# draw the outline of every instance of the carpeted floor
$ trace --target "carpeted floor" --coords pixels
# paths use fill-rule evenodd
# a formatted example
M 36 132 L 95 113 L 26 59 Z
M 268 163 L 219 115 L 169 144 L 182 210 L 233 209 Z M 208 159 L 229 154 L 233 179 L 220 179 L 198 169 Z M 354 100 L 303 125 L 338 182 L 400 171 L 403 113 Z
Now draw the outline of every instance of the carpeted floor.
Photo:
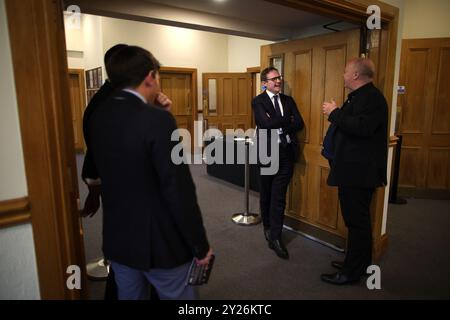
M 450 258 L 447 247 L 450 240 L 448 229 L 450 225 L 450 201 L 409 199 L 407 205 L 389 205 L 387 225 L 387 232 L 389 239 L 389 248 L 378 263 L 381 269 L 381 290 L 368 290 L 364 279 L 358 284 L 347 286 L 335 286 L 324 283 L 320 280 L 320 273 L 335 272 L 330 265 L 330 260 L 342 260 L 344 255 L 327 247 L 287 230 L 283 233 L 291 258 L 287 261 L 279 259 L 268 247 L 264 238 L 261 224 L 248 227 L 235 225 L 231 220 L 232 214 L 244 210 L 244 189 L 206 175 L 205 165 L 192 165 L 191 169 L 197 188 L 197 193 L 210 243 L 216 254 L 216 262 L 208 285 L 200 287 L 201 299 L 252 300 L 268 300 L 325 299 L 450 299 Z M 101 213 L 91 218 L 83 218 L 86 260 L 90 261 L 101 256 Z M 102 299 L 105 281 L 89 281 L 90 299 Z M 258 212 L 258 194 L 251 192 L 250 199 L 250 211 Z M 86 195 L 86 188 L 80 180 L 81 197 L 83 202 Z M 77 159 L 80 170 L 83 157 L 79 155 Z

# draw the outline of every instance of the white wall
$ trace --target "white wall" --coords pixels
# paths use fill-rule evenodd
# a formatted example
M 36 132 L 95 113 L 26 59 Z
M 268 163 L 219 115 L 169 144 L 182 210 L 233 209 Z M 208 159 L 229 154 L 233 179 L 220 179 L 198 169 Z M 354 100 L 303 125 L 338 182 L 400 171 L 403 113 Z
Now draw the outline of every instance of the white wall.
M 85 64 L 84 59 L 84 37 L 82 25 L 82 19 L 78 20 L 70 14 L 64 12 L 64 18 L 66 46 L 68 58 L 68 67 L 75 69 L 84 69 Z
M 77 68 L 88 69 L 103 66 L 103 56 L 105 51 L 117 43 L 123 43 L 140 46 L 152 52 L 155 56 L 164 66 L 177 67 L 196 68 L 198 72 L 198 105 L 201 110 L 202 102 L 202 72 L 244 72 L 249 67 L 259 66 L 260 60 L 260 45 L 271 43 L 267 41 L 187 29 L 111 18 L 88 15 L 83 14 L 79 30 L 68 25 L 70 16 L 65 15 L 66 31 L 66 45 L 68 52 L 68 62 L 69 68 Z
M 196 68 L 198 72 L 198 105 L 201 109 L 202 94 L 202 73 L 207 72 L 224 72 L 228 71 L 228 38 L 226 35 L 200 31 L 174 27 L 102 17 L 103 39 L 103 47 L 107 49 L 118 43 L 125 43 L 131 45 L 138 45 L 150 51 L 160 62 L 164 66 L 177 67 Z
M 65 13 L 64 17 L 66 40 L 66 45 L 68 60 L 68 67 L 75 69 L 84 69 L 86 70 L 96 68 L 101 66 L 102 68 L 104 79 L 106 75 L 103 63 L 104 50 L 103 47 L 103 37 L 101 20 L 102 18 L 98 16 L 83 14 L 80 17 L 79 23 L 74 23 L 71 15 Z
M 102 70 L 105 72 L 103 62 L 104 50 L 102 38 L 103 38 L 102 27 L 102 18 L 98 16 L 88 15 L 82 15 L 82 24 L 84 55 L 84 65 L 86 70 L 96 68 L 102 66 Z
M 13 72 L 6 17 L 4 6 L 4 0 L 1 1 L 0 40 L 0 70 L 2 70 L 2 79 L 0 83 L 1 108 L 0 109 L 0 179 L 0 201 L 10 199 L 23 197 L 27 195 L 27 190 L 23 157 L 20 129 Z
M 10 47 L 4 0 L 0 0 L 0 70 L 2 70 L 2 81 L 0 81 L 0 95 L 2 99 L 0 111 L 0 201 L 23 197 L 28 194 L 27 189 L 20 130 Z M 12 228 L 0 229 L 0 299 L 39 299 L 39 293 L 35 254 L 31 225 L 28 224 Z
M 405 16 L 403 32 L 403 39 L 422 38 L 429 38 L 450 37 L 450 0 L 408 0 L 404 2 L 404 12 Z
M 228 36 L 228 72 L 246 72 L 248 67 L 253 67 L 260 66 L 260 46 L 273 43 L 272 41 L 268 41 L 235 36 Z

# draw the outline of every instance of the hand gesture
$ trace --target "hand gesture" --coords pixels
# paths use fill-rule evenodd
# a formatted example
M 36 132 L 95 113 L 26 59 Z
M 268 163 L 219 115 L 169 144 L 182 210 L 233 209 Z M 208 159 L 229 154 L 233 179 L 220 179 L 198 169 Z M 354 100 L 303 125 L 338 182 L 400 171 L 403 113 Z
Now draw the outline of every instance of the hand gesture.
M 322 106 L 323 112 L 324 114 L 328 115 L 337 108 L 336 102 L 332 99 L 331 102 L 324 102 Z
M 169 111 L 170 111 L 172 106 L 172 102 L 164 93 L 160 92 L 159 92 L 155 100 L 155 104 L 158 106 L 161 106 L 164 110 Z

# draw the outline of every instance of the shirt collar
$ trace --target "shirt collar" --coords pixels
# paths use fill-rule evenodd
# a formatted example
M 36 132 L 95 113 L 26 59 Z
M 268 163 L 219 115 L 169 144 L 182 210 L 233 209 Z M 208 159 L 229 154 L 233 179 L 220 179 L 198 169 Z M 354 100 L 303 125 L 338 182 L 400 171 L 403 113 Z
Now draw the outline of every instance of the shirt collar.
M 360 93 L 365 91 L 370 88 L 373 87 L 373 83 L 371 82 L 368 83 L 362 86 L 348 94 L 348 98 L 350 99 L 354 97 L 356 95 Z
M 271 100 L 273 99 L 273 98 L 276 94 L 273 93 L 268 90 L 266 90 L 266 92 Z M 279 94 L 278 95 L 279 97 Z
M 121 90 L 129 93 L 130 93 L 134 95 L 144 102 L 146 105 L 147 103 L 146 99 L 141 95 L 141 94 L 134 90 L 130 89 L 125 89 Z

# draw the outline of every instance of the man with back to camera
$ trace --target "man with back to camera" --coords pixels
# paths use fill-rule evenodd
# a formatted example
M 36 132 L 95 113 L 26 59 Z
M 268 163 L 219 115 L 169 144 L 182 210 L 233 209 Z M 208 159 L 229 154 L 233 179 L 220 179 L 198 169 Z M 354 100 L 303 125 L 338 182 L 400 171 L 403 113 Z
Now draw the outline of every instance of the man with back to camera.
M 102 182 L 101 190 L 104 214 L 103 249 L 105 257 L 111 262 L 118 288 L 119 299 L 144 299 L 148 297 L 146 288 L 149 281 L 154 286 L 161 299 L 195 299 L 197 295 L 192 286 L 186 285 L 187 274 L 193 257 L 197 258 L 197 264 L 206 265 L 213 254 L 209 246 L 195 192 L 195 186 L 186 164 L 174 165 L 171 159 L 171 151 L 176 142 L 171 140 L 172 132 L 176 129 L 175 120 L 170 113 L 147 103 L 154 103 L 160 91 L 159 82 L 159 63 L 150 52 L 139 47 L 129 46 L 115 53 L 108 64 L 109 76 L 114 87 L 121 90 L 99 107 L 89 120 L 89 128 L 97 134 L 89 138 L 89 145 Z M 159 104 L 167 105 L 169 100 L 166 96 Z
M 258 128 L 258 147 L 260 148 L 261 130 L 267 130 L 267 148 L 273 157 L 275 151 L 270 149 L 271 139 L 277 139 L 279 150 L 279 164 L 278 171 L 272 175 L 264 175 L 260 173 L 260 207 L 264 230 L 264 235 L 268 243 L 269 248 L 273 249 L 278 256 L 283 259 L 289 259 L 289 254 L 282 240 L 282 232 L 286 202 L 286 191 L 293 174 L 294 163 L 298 154 L 298 145 L 296 133 L 304 127 L 304 122 L 298 111 L 297 106 L 293 98 L 282 93 L 281 92 L 282 77 L 277 69 L 273 67 L 268 67 L 261 72 L 261 83 L 266 88 L 264 92 L 254 98 L 252 102 L 252 106 L 255 116 L 255 121 Z M 277 136 L 271 136 L 271 129 L 277 129 Z
M 100 206 L 100 196 L 101 182 L 97 170 L 93 161 L 91 152 L 89 148 L 87 148 L 82 168 L 82 178 L 88 187 L 89 191 L 84 206 L 82 213 L 84 217 L 92 217 L 98 210 Z M 83 133 L 85 142 L 87 146 L 90 133 L 88 126 L 89 119 L 98 107 L 114 93 L 114 89 L 107 78 L 104 83 L 92 98 L 85 110 L 83 116 Z M 114 278 L 114 273 L 112 269 L 109 270 L 106 282 L 104 298 L 106 300 L 117 300 L 117 287 Z M 127 46 L 126 44 L 117 44 L 109 49 L 104 56 L 104 63 L 106 67 L 111 57 L 114 53 Z M 108 70 L 106 68 L 106 73 L 108 74 Z
M 82 212 L 82 217 L 93 217 L 100 207 L 100 199 L 101 181 L 91 155 L 89 148 L 87 148 L 82 168 L 82 178 L 88 187 L 89 191 Z M 89 131 L 88 122 L 91 116 L 103 102 L 113 95 L 115 91 L 109 79 L 106 79 L 104 83 L 92 98 L 85 110 L 83 116 L 83 134 L 86 145 L 91 132 Z M 114 272 L 110 267 L 107 277 L 104 296 L 104 300 L 117 300 L 117 286 L 114 279 Z M 114 53 L 127 46 L 126 44 L 117 44 L 107 50 L 104 56 L 104 60 L 105 68 L 110 60 L 110 59 Z M 163 93 L 159 93 L 157 99 L 160 105 L 166 110 L 170 110 L 171 102 Z M 150 286 L 150 290 L 152 299 L 156 299 L 158 298 L 157 294 L 152 286 Z M 108 69 L 106 67 L 106 73 L 108 74 Z M 165 103 L 164 107 L 161 103 Z
M 350 92 L 342 107 L 338 108 L 334 101 L 324 103 L 322 108 L 331 123 L 324 140 L 322 153 L 330 162 L 330 171 L 327 183 L 331 186 L 337 186 L 341 210 L 348 233 L 346 256 L 343 262 L 333 261 L 332 266 L 340 270 L 334 274 L 321 274 L 321 279 L 326 282 L 339 285 L 358 282 L 372 263 L 372 235 L 370 211 L 371 198 L 375 188 L 386 185 L 388 106 L 383 94 L 372 84 L 375 70 L 374 64 L 370 59 L 362 58 L 354 58 L 347 63 L 343 77 L 345 86 Z

